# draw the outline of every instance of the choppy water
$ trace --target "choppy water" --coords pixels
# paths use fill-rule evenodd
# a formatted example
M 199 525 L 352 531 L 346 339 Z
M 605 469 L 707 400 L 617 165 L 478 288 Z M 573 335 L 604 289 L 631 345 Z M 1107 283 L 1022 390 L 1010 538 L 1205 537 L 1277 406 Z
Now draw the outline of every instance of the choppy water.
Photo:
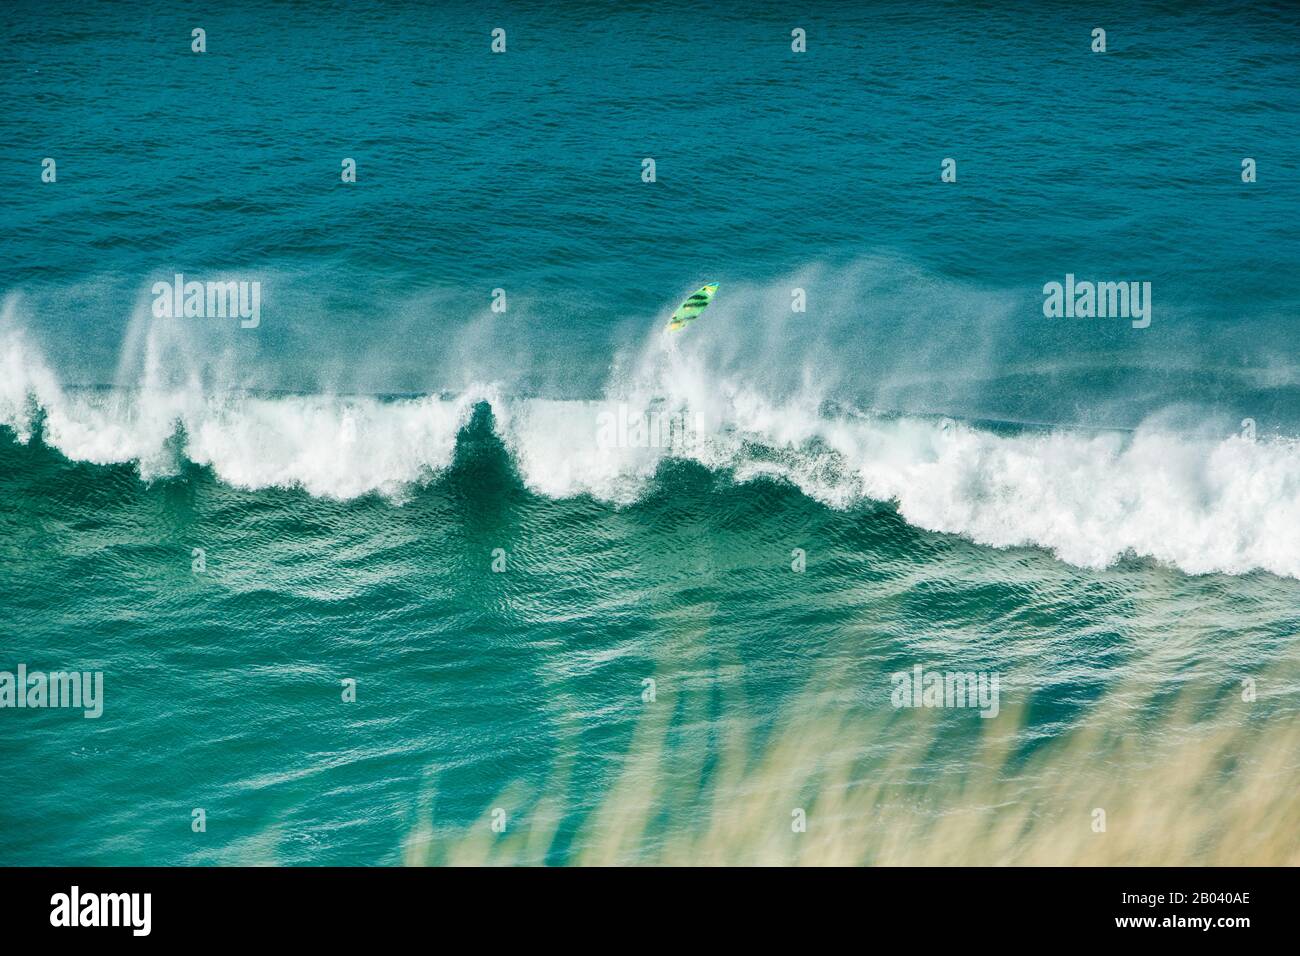
M 0 235 L 0 669 L 103 671 L 105 713 L 0 709 L 0 756 L 9 768 L 0 809 L 0 863 L 386 863 L 478 858 L 478 841 L 519 837 L 502 859 L 563 862 L 653 858 L 756 793 L 789 788 L 825 835 L 909 781 L 933 797 L 933 817 L 967 805 L 1037 807 L 1034 768 L 1071 783 L 1092 728 L 1149 745 L 1121 762 L 1173 768 L 1175 748 L 1227 737 L 1236 772 L 1209 761 L 1195 780 L 1159 776 L 1169 797 L 1235 808 L 1213 826 L 1257 835 L 1293 863 L 1297 827 L 1231 794 L 1294 792 L 1295 640 L 1300 617 L 1300 388 L 1296 234 L 1300 15 L 1286 4 L 1232 13 L 1159 5 L 1007 12 L 959 5 L 835 4 L 798 16 L 778 6 L 520 4 L 485 12 L 472 5 L 358 4 L 327 18 L 314 3 L 237 3 L 224 10 L 16 3 L 0 37 Z M 999 674 L 1002 716 L 892 709 L 890 675 L 914 667 Z M 261 282 L 261 321 L 154 317 L 151 286 L 180 272 L 192 279 Z M 1043 284 L 1079 280 L 1151 282 L 1152 322 L 1043 316 Z M 695 844 L 734 861 L 790 822 L 780 802 L 750 827 Z M 707 280 L 721 285 L 706 316 L 671 339 L 660 331 L 676 302 Z M 977 773 L 989 733 L 1006 739 L 998 781 L 953 796 L 943 787 Z M 880 846 L 856 858 L 889 863 L 909 854 Z M 853 770 L 813 767 L 829 747 Z M 791 53 L 791 28 L 807 29 L 808 52 Z M 1094 26 L 1107 29 L 1108 52 L 1089 52 Z M 879 800 L 835 802 L 885 782 Z M 189 52 L 193 27 L 206 29 L 207 53 Z M 496 26 L 507 29 L 507 53 L 489 52 Z M 357 182 L 340 182 L 342 158 L 357 160 Z M 1257 160 L 1258 182 L 1241 181 L 1242 158 Z M 944 158 L 957 159 L 957 182 L 939 181 Z

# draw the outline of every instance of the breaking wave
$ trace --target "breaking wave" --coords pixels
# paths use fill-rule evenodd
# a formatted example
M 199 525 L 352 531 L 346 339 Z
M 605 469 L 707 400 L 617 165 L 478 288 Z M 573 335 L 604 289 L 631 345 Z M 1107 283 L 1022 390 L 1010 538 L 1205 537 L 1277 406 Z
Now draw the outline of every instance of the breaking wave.
M 1080 568 L 1102 568 L 1132 554 L 1194 573 L 1265 571 L 1300 579 L 1300 443 L 1290 439 L 1197 434 L 1154 418 L 1131 431 L 995 425 L 844 407 L 826 399 L 811 374 L 783 395 L 709 365 L 700 350 L 677 349 L 673 339 L 654 335 L 594 401 L 515 396 L 495 382 L 454 394 L 396 397 L 258 393 L 159 378 L 151 355 L 135 387 L 89 388 L 64 386 L 13 322 L 0 336 L 0 422 L 26 443 L 36 436 L 70 460 L 100 464 L 132 463 L 145 481 L 176 474 L 186 461 L 208 467 L 219 480 L 241 489 L 300 488 L 315 496 L 343 499 L 376 493 L 398 501 L 451 466 L 460 434 L 481 404 L 490 406 L 496 430 L 528 490 L 553 499 L 583 495 L 620 505 L 633 502 L 654 484 L 660 464 L 667 458 L 691 460 L 742 483 L 762 478 L 788 482 L 818 501 L 837 509 L 888 501 L 917 528 L 953 534 L 993 547 L 1037 546 Z

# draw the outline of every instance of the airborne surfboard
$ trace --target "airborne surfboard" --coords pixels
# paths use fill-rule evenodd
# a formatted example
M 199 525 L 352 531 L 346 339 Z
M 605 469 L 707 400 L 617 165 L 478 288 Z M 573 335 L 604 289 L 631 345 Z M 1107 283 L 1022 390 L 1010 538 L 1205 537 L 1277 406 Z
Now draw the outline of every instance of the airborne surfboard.
M 717 283 L 704 285 L 684 301 L 673 314 L 667 326 L 667 331 L 675 331 L 681 329 L 705 311 L 718 287 Z

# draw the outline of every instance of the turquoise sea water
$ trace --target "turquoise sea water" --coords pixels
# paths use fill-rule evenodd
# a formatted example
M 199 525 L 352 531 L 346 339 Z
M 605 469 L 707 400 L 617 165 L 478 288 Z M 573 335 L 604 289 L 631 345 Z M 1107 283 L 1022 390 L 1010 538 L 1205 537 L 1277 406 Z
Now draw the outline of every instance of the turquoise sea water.
M 1265 688 L 1247 721 L 1288 727 L 1300 699 L 1292 673 L 1300 618 L 1300 295 L 1297 291 L 1300 15 L 1286 3 L 1230 13 L 1186 5 L 825 4 L 799 13 L 780 5 L 356 4 L 327 15 L 313 2 L 227 5 L 13 3 L 0 32 L 0 236 L 0 669 L 102 671 L 105 713 L 0 708 L 0 864 L 402 863 L 415 833 L 454 847 L 487 833 L 500 807 L 510 834 L 555 829 L 511 858 L 556 863 L 585 861 L 632 803 L 612 797 L 661 725 L 653 805 L 628 860 L 695 826 L 738 750 L 759 762 L 792 723 L 888 720 L 880 734 L 836 736 L 871 776 L 935 786 L 973 772 L 987 723 L 967 709 L 942 711 L 932 747 L 890 702 L 891 674 L 923 667 L 997 674 L 1014 728 L 1009 767 L 1119 711 L 1143 709 L 1153 752 L 1221 725 L 1177 706 L 1185 692 L 1230 702 L 1250 674 Z M 154 317 L 152 284 L 186 278 L 261 282 L 261 321 Z M 1044 283 L 1086 280 L 1151 282 L 1152 322 L 1043 316 Z M 677 302 L 707 280 L 721 285 L 705 317 L 671 339 L 660 330 Z M 685 440 L 660 448 L 635 428 L 654 419 L 684 430 Z M 206 30 L 207 53 L 190 52 L 192 28 Z M 1089 51 L 1096 26 L 1107 29 L 1107 53 Z M 807 53 L 791 52 L 793 28 L 807 30 Z M 357 182 L 340 181 L 342 159 L 356 159 Z M 494 27 L 506 29 L 506 53 L 489 50 Z

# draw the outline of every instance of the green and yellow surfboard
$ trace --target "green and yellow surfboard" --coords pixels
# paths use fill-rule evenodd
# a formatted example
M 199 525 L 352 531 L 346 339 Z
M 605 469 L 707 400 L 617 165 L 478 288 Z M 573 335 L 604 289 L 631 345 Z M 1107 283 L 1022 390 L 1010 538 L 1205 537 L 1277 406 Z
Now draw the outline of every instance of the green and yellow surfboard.
M 673 314 L 667 327 L 668 331 L 677 331 L 699 316 L 708 306 L 718 287 L 717 283 L 704 285 L 684 301 Z

